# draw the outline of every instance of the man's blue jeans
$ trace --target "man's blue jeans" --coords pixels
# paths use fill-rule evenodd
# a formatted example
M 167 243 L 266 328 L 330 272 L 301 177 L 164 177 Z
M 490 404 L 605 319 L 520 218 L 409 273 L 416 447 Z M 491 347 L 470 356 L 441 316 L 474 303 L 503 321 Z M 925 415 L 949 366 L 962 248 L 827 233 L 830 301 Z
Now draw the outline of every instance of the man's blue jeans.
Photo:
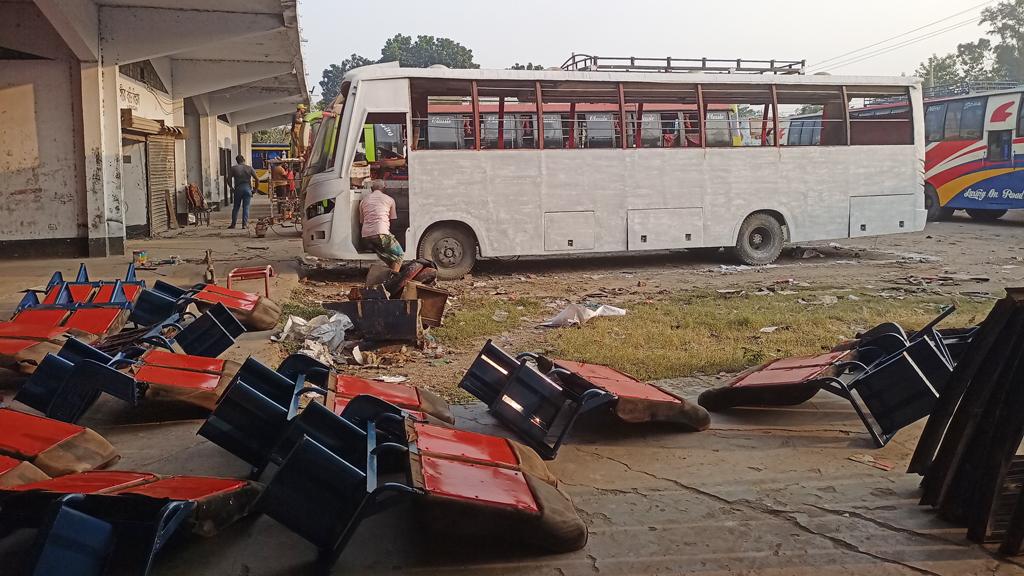
M 234 198 L 231 223 L 231 228 L 236 226 L 239 209 L 241 206 L 242 212 L 242 228 L 247 227 L 249 218 L 249 210 L 253 192 L 250 185 L 242 185 L 235 187 L 233 192 Z

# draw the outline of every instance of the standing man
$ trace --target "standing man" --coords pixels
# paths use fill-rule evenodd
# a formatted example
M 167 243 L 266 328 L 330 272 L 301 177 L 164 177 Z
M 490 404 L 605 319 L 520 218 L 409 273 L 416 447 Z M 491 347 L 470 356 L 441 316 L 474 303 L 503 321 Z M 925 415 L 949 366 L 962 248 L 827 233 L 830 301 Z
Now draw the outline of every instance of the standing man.
M 391 220 L 397 220 L 396 205 L 394 199 L 384 193 L 385 187 L 382 180 L 374 180 L 371 185 L 371 192 L 361 200 L 359 206 L 362 243 L 364 247 L 375 252 L 382 261 L 389 266 L 393 273 L 398 273 L 401 268 L 404 252 L 399 242 L 390 231 Z
M 231 224 L 228 228 L 235 229 L 240 206 L 242 209 L 242 228 L 247 228 L 249 216 L 249 212 L 254 186 L 253 182 L 258 183 L 258 178 L 254 169 L 250 166 L 245 164 L 245 157 L 238 154 L 235 159 L 237 164 L 230 168 L 229 173 L 232 183 L 234 199 Z
M 293 115 L 291 131 L 291 142 L 293 154 L 292 157 L 299 158 L 303 157 L 305 150 L 305 143 L 303 140 L 303 126 L 305 122 L 306 106 L 300 103 L 297 107 L 296 111 Z

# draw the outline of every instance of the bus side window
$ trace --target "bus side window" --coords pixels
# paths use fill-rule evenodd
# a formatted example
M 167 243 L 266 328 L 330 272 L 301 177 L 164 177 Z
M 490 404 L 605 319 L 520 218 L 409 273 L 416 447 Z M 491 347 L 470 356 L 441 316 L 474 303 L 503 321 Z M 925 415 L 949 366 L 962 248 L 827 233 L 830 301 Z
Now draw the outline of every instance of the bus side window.
M 1020 137 L 1024 136 L 1024 108 L 1018 104 L 1019 112 L 1018 124 L 1017 129 L 1017 136 Z
M 960 120 L 960 138 L 963 140 L 981 140 L 982 138 L 984 124 L 986 103 L 985 99 L 964 100 Z
M 964 102 L 959 100 L 958 102 L 952 102 L 947 105 L 947 109 L 945 117 L 944 132 L 944 140 L 961 140 L 960 130 L 961 118 Z
M 938 142 L 944 139 L 944 129 L 946 110 L 946 104 L 932 104 L 926 107 L 925 121 L 926 141 L 930 143 L 933 142 Z

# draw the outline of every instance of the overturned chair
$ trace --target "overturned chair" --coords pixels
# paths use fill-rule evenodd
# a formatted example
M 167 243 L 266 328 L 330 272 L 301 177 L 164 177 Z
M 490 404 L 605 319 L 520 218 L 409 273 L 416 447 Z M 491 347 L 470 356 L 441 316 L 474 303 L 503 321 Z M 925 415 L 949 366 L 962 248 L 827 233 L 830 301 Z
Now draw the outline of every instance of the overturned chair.
M 213 412 L 197 433 L 232 453 L 253 466 L 252 476 L 257 479 L 274 456 L 274 448 L 287 434 L 296 415 L 314 405 L 330 413 L 346 414 L 350 420 L 366 421 L 364 413 L 376 411 L 378 406 L 393 407 L 402 413 L 418 420 L 449 424 L 453 422 L 448 405 L 427 391 L 401 384 L 386 384 L 338 375 L 316 360 L 302 354 L 294 354 L 285 359 L 276 371 L 251 358 L 247 359 L 238 370 L 219 399 Z
M 492 533 L 505 539 L 518 539 L 557 552 L 580 549 L 586 542 L 587 528 L 541 459 L 530 448 L 506 439 L 421 422 L 398 407 L 371 396 L 354 396 L 338 415 L 320 403 L 311 403 L 299 412 L 295 394 L 287 394 L 275 401 L 248 385 L 243 377 L 233 384 L 199 433 L 254 467 L 254 475 L 269 475 L 269 482 L 259 505 L 266 514 L 318 547 L 322 564 L 334 564 L 361 521 L 409 497 L 434 523 L 475 533 Z
M 157 552 L 183 526 L 202 536 L 210 536 L 249 512 L 259 493 L 259 485 L 232 479 L 181 476 L 163 478 L 147 473 L 122 471 L 83 472 L 0 491 L 0 540 L 7 539 L 0 549 L 0 564 L 5 567 L 5 574 L 60 574 L 97 576 L 118 573 L 148 574 Z
M 698 400 L 700 405 L 713 412 L 739 407 L 774 406 L 791 406 L 803 403 L 823 390 L 849 401 L 877 447 L 882 447 L 901 429 L 929 414 L 953 371 L 957 358 L 947 344 L 959 353 L 964 342 L 968 342 L 974 331 L 954 331 L 944 335 L 934 326 L 952 312 L 950 307 L 920 331 L 909 335 L 896 324 L 886 323 L 864 333 L 858 340 L 821 355 L 779 359 L 747 370 L 722 387 L 703 391 Z
M 176 400 L 212 410 L 221 394 L 240 368 L 237 363 L 221 359 L 175 353 L 159 348 L 139 348 L 112 356 L 84 343 L 70 338 L 57 354 L 48 354 L 14 398 L 50 417 L 67 422 L 77 422 L 104 392 L 133 406 L 138 405 L 144 398 Z
M 545 459 L 553 459 L 579 415 L 600 408 L 610 409 L 618 418 L 627 423 L 659 422 L 678 425 L 689 430 L 706 430 L 711 423 L 707 411 L 661 388 L 605 366 L 552 359 L 533 354 L 523 354 L 513 357 L 488 340 L 460 382 L 459 386 L 486 404 L 492 415 L 515 432 Z
M 269 298 L 255 294 L 226 288 L 213 284 L 198 284 L 188 289 L 184 289 L 162 281 L 157 281 L 152 288 L 145 290 L 140 294 L 137 306 L 145 310 L 152 321 L 182 313 L 189 304 L 194 304 L 202 311 L 219 304 L 227 309 L 248 329 L 256 331 L 269 330 L 275 327 L 281 314 L 281 307 Z

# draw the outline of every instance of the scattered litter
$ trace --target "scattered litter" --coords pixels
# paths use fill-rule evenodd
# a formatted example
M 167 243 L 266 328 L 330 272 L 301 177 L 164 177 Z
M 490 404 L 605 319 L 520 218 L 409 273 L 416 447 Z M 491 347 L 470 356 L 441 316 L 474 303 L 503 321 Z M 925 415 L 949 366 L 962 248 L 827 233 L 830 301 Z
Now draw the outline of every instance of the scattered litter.
M 298 316 L 289 316 L 281 332 L 270 337 L 272 341 L 279 342 L 291 340 L 296 341 L 305 341 L 303 346 L 309 346 L 309 341 L 317 342 L 326 346 L 329 353 L 336 353 L 340 351 L 345 340 L 346 332 L 355 326 L 346 314 L 337 313 L 331 316 L 321 315 L 308 321 Z
M 373 378 L 373 380 L 379 381 L 381 382 L 395 384 L 405 382 L 409 380 L 409 378 L 405 376 L 401 376 L 395 375 L 396 376 L 386 375 L 381 375 Z
M 810 248 L 804 249 L 797 248 L 795 255 L 801 259 L 807 259 L 817 257 L 824 257 L 824 255 L 818 251 Z
M 819 300 L 814 301 L 810 301 L 802 299 L 798 299 L 798 303 L 806 305 L 825 305 L 825 306 L 837 304 L 838 302 L 838 297 L 831 295 L 822 295 Z
M 871 456 L 867 454 L 854 454 L 848 457 L 849 460 L 860 463 L 885 471 L 891 471 L 895 466 L 892 462 Z
M 603 316 L 623 316 L 628 312 L 624 309 L 608 305 L 601 305 L 594 309 L 589 308 L 581 304 L 571 304 L 566 307 L 554 317 L 541 324 L 541 326 L 550 327 L 560 327 L 584 324 L 594 317 Z
M 498 309 L 500 310 L 496 310 L 492 316 L 492 320 L 499 322 L 503 322 L 507 320 L 509 315 L 507 311 Z
M 857 301 L 861 300 L 861 298 L 855 295 L 851 294 L 850 294 L 846 296 L 846 299 L 853 301 Z
M 788 329 L 788 326 L 768 326 L 760 329 L 759 332 L 769 334 L 773 333 L 781 329 Z

